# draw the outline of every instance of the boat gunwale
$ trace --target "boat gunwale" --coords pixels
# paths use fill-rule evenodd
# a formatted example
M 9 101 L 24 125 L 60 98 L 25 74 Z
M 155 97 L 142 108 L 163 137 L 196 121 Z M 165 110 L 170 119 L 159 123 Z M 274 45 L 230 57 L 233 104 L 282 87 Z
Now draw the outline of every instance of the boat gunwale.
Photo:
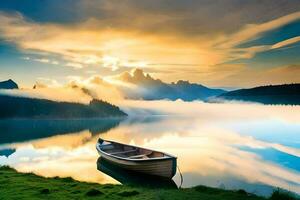
M 114 155 L 108 153 L 104 151 L 100 148 L 101 145 L 98 141 L 96 145 L 96 149 L 101 153 L 105 154 L 107 156 L 122 160 L 134 162 L 142 162 L 157 161 L 172 160 L 177 159 L 177 157 L 170 154 L 159 151 L 154 150 L 146 148 L 130 145 L 125 144 L 113 141 L 107 140 L 103 140 L 105 141 L 122 145 L 138 148 L 147 150 L 152 151 L 153 151 L 164 154 L 166 157 L 149 158 L 137 159 L 127 158 L 121 157 Z

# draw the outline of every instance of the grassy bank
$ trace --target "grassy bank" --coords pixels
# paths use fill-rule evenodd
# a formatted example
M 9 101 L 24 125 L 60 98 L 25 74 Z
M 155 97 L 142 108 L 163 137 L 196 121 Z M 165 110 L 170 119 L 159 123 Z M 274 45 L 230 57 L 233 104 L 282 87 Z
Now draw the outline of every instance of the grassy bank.
M 264 198 L 248 194 L 244 190 L 236 191 L 229 191 L 201 186 L 185 189 L 153 189 L 127 186 L 106 184 L 105 185 L 81 182 L 76 181 L 71 178 L 45 178 L 29 173 L 18 173 L 13 169 L 6 167 L 0 167 L 0 199 L 118 199 L 122 198 L 129 199 L 183 199 L 220 200 L 263 200 Z M 283 200 L 288 199 L 296 199 L 279 192 L 274 192 L 273 196 L 269 199 L 279 199 Z

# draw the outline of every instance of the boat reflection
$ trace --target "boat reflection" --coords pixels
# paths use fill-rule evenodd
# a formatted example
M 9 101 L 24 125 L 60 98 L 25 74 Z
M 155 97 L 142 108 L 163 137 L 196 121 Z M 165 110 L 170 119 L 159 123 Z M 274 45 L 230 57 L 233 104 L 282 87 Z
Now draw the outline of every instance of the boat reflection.
M 151 188 L 172 188 L 176 189 L 178 187 L 172 179 L 164 179 L 157 177 L 150 176 L 123 169 L 106 160 L 103 158 L 99 157 L 97 161 L 97 169 L 113 178 L 119 182 L 124 185 L 128 185 L 144 187 Z

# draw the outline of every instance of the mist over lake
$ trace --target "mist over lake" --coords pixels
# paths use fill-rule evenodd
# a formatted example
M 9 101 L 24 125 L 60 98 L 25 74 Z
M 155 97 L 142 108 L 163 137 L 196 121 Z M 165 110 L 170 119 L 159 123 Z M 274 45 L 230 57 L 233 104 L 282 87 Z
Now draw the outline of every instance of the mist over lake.
M 269 195 L 275 187 L 280 187 L 300 194 L 300 107 L 234 103 L 210 104 L 197 101 L 193 102 L 171 101 L 123 101 L 119 106 L 130 116 L 124 119 L 73 120 L 0 120 L 1 141 L 0 148 L 0 165 L 9 165 L 21 172 L 33 172 L 44 177 L 66 177 L 70 176 L 77 180 L 90 182 L 119 184 L 119 181 L 96 169 L 98 156 L 95 145 L 99 137 L 103 138 L 163 151 L 178 156 L 178 165 L 183 176 L 183 187 L 190 187 L 198 184 L 229 189 L 243 189 L 249 192 L 261 195 Z M 178 171 L 173 180 L 178 186 L 180 183 L 180 177 Z

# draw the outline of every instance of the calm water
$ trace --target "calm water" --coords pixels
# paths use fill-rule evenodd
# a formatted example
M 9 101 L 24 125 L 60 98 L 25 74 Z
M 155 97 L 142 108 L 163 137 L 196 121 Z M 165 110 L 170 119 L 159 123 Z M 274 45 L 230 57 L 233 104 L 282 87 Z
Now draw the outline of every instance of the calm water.
M 178 164 L 183 176 L 183 187 L 191 187 L 199 184 L 229 189 L 242 189 L 262 195 L 267 195 L 271 193 L 274 187 L 279 187 L 300 193 L 300 107 L 232 104 L 208 104 L 197 102 L 191 103 L 158 101 L 149 103 L 144 103 L 129 102 L 121 106 L 131 116 L 123 120 L 56 120 L 52 121 L 46 120 L 39 121 L 29 120 L 0 120 L 0 164 L 10 165 L 20 171 L 25 172 L 31 171 L 42 176 L 70 176 L 78 180 L 103 183 L 124 183 L 132 178 L 125 176 L 113 176 L 109 173 L 103 173 L 97 169 L 97 161 L 99 157 L 95 149 L 96 140 L 100 137 L 168 152 L 178 157 Z M 180 185 L 180 177 L 178 172 L 173 179 L 176 184 Z

